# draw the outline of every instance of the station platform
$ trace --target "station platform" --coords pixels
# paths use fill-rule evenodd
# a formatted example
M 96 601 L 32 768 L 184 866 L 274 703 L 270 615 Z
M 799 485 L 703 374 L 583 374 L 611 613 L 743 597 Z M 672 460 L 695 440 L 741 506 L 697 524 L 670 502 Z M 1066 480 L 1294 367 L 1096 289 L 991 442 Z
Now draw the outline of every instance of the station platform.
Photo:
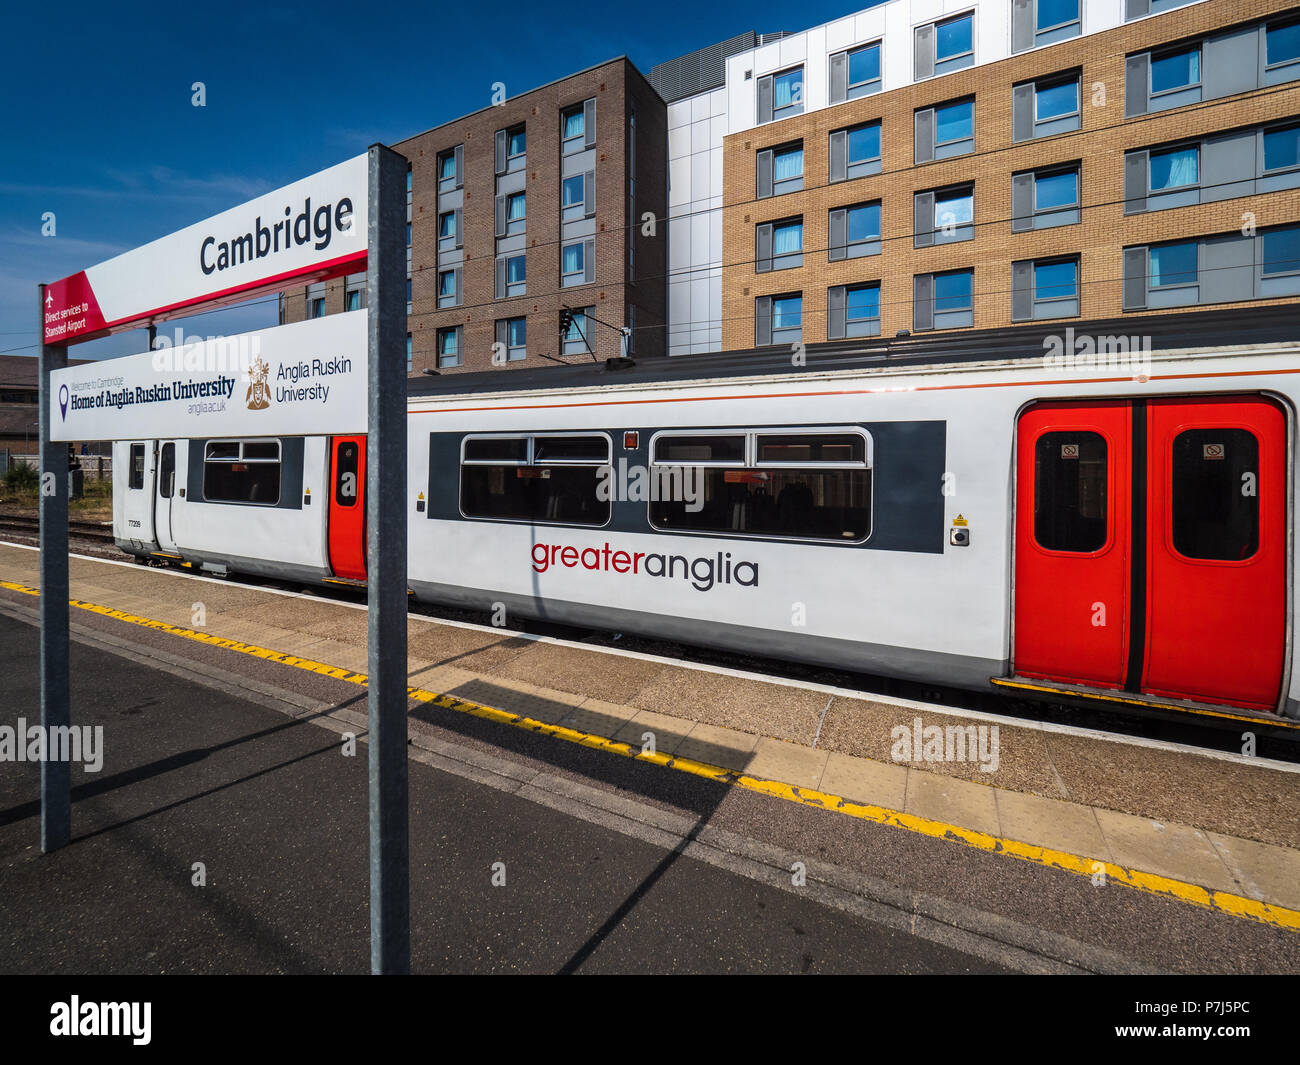
M 473 734 L 486 755 L 521 731 L 765 796 L 775 819 L 783 802 L 981 851 L 1003 862 L 1026 862 L 1292 933 L 1300 930 L 1300 766 L 898 699 L 868 698 L 850 691 L 411 614 L 407 628 L 413 745 L 421 746 L 422 728 L 463 713 L 484 726 Z M 70 559 L 74 630 L 137 649 L 198 675 L 210 674 L 247 691 L 299 692 L 295 715 L 330 714 L 335 729 L 365 726 L 366 614 L 362 606 L 134 564 L 76 556 Z M 997 727 L 996 765 L 969 752 L 965 760 L 899 759 L 895 729 L 937 726 Z M 30 620 L 39 586 L 37 551 L 0 544 L 0 611 Z

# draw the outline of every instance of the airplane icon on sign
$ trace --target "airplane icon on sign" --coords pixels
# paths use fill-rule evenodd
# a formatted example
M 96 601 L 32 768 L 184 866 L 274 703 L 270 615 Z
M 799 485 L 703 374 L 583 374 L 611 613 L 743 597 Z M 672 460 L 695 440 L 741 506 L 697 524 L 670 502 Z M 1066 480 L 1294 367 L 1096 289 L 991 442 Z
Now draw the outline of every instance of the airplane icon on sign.
M 46 304 L 47 307 L 51 306 L 53 301 L 52 292 L 47 291 Z

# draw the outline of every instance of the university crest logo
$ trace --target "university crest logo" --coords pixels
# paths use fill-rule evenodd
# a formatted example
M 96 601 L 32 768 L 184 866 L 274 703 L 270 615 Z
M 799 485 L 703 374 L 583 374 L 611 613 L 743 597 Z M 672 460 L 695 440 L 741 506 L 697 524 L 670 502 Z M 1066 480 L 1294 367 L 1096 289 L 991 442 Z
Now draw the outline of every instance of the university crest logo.
M 269 371 L 269 366 L 262 357 L 258 357 L 249 367 L 248 374 L 250 383 L 246 395 L 246 403 L 249 410 L 262 410 L 268 408 L 270 404 L 270 398 L 268 381 Z

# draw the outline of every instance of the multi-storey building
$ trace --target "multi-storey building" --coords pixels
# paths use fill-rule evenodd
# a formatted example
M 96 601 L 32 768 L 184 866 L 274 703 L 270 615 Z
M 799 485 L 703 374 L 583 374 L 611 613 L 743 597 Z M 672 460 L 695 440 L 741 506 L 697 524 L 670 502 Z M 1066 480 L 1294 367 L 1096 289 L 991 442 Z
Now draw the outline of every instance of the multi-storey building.
M 722 323 L 722 350 L 967 328 L 998 328 L 1031 321 L 1134 317 L 1178 307 L 1248 307 L 1300 296 L 1300 8 L 1286 0 L 975 0 L 893 0 L 877 8 L 727 59 L 727 133 L 723 145 L 722 302 L 708 313 Z
M 1295 0 L 890 0 L 804 32 L 738 36 L 654 67 L 647 80 L 625 59 L 614 60 L 396 144 L 410 160 L 410 371 L 503 368 L 617 355 L 627 326 L 632 354 L 668 355 L 1014 326 L 1035 321 L 1123 319 L 1183 307 L 1251 308 L 1300 295 L 1300 8 Z M 286 296 L 285 321 L 361 305 L 364 277 L 354 275 Z M 579 311 L 562 336 L 560 311 Z
M 392 145 L 408 159 L 408 372 L 449 372 L 609 358 L 622 354 L 651 355 L 663 352 L 665 241 L 655 227 L 664 214 L 666 190 L 661 150 L 666 138 L 664 102 L 630 62 L 621 57 L 486 108 Z M 352 275 L 289 292 L 282 298 L 281 321 L 291 322 L 364 305 L 364 275 Z M 562 333 L 561 309 L 575 312 Z

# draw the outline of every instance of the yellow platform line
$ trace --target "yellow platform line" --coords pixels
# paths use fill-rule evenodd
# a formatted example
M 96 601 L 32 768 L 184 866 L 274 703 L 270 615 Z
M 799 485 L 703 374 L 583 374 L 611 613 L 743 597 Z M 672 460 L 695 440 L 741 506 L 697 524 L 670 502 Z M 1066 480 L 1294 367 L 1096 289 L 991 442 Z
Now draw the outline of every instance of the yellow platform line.
M 588 747 L 803 805 L 832 811 L 862 820 L 964 845 L 1091 878 L 1104 873 L 1105 881 L 1228 915 L 1300 932 L 1300 911 L 1083 856 L 1025 843 L 879 806 L 854 802 L 833 794 L 800 787 L 687 758 L 643 751 L 637 746 L 451 696 L 411 687 L 407 694 L 414 700 Z M 175 625 L 73 598 L 68 601 L 72 607 L 131 624 L 364 686 L 369 681 L 366 674 Z M 37 597 L 40 590 L 12 581 L 0 580 L 1 588 Z

